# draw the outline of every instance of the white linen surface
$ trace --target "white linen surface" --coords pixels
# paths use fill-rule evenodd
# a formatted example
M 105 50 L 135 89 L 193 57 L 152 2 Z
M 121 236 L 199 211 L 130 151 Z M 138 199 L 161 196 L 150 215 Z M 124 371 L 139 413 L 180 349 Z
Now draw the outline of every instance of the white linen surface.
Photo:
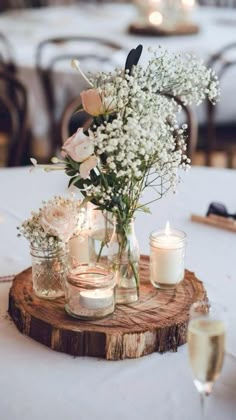
M 138 359 L 115 362 L 85 358 L 76 358 L 55 352 L 19 333 L 6 312 L 7 308 L 9 284 L 0 284 L 0 420 L 63 420 L 67 419 L 92 420 L 145 420 L 198 420 L 200 416 L 200 408 L 199 397 L 194 387 L 188 363 L 186 346 L 182 346 L 177 353 L 155 354 Z M 222 374 L 214 388 L 213 394 L 207 401 L 207 419 L 222 420 L 235 420 L 236 406 L 236 336 L 235 323 L 236 269 L 235 262 L 236 234 L 190 222 L 189 217 L 192 212 L 204 214 L 210 201 L 217 200 L 224 202 L 232 212 L 236 210 L 236 199 L 233 193 L 236 181 L 236 171 L 204 168 L 192 168 L 188 174 L 184 174 L 177 196 L 170 195 L 152 206 L 152 215 L 139 214 L 136 221 L 136 229 L 142 253 L 149 253 L 148 238 L 151 230 L 163 227 L 168 218 L 173 227 L 184 230 L 188 237 L 186 267 L 196 272 L 200 279 L 204 281 L 210 298 L 225 304 L 229 310 L 229 319 L 228 350 L 230 354 L 226 358 Z M 14 273 L 30 265 L 29 250 L 28 245 L 23 238 L 16 238 L 16 225 L 24 218 L 28 217 L 31 210 L 37 209 L 43 199 L 48 199 L 56 194 L 66 193 L 67 177 L 62 173 L 46 173 L 36 170 L 29 174 L 29 168 L 0 169 L 0 239 L 0 275 Z M 150 198 L 146 193 L 144 200 Z

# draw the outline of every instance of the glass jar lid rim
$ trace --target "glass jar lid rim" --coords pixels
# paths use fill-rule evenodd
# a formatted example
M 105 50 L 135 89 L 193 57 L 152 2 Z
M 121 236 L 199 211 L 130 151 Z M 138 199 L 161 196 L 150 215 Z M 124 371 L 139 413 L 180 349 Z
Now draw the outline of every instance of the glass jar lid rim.
M 156 230 L 151 232 L 150 235 L 150 240 L 156 242 L 154 241 L 159 242 L 160 238 L 167 237 L 175 237 L 176 241 L 177 242 L 181 242 L 186 239 L 186 233 L 183 231 L 175 229 L 171 229 L 170 235 L 167 235 L 165 230 L 164 229 L 162 230 Z
M 76 267 L 71 269 L 68 275 L 68 281 L 76 286 L 81 286 L 81 287 L 94 289 L 97 288 L 114 287 L 115 283 L 114 277 L 114 273 L 110 270 L 104 265 L 100 264 L 95 264 L 91 265 L 84 263 L 86 264 L 80 264 Z

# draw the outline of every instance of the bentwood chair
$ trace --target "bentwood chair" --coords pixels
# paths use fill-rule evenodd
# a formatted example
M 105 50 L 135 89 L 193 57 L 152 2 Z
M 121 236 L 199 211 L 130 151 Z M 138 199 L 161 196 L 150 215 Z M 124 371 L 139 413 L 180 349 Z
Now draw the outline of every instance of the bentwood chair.
M 65 142 L 67 138 L 74 134 L 79 127 L 83 127 L 84 131 L 86 131 L 89 127 L 92 121 L 92 119 L 90 115 L 89 115 L 84 111 L 76 112 L 76 109 L 81 105 L 81 101 L 80 96 L 71 101 L 66 107 L 62 115 L 61 121 L 60 124 L 60 140 L 62 145 Z
M 12 74 L 16 74 L 16 66 L 14 62 L 12 47 L 10 42 L 6 36 L 4 34 L 0 33 L 0 69 L 8 72 Z
M 61 82 L 55 83 L 56 77 L 61 69 L 62 64 L 66 62 L 66 68 L 70 69 L 70 59 L 76 59 L 81 62 L 83 69 L 89 71 L 88 62 L 91 67 L 90 73 L 103 70 L 106 65 L 114 67 L 113 59 L 115 54 L 122 50 L 121 46 L 114 42 L 98 38 L 85 36 L 67 36 L 63 37 L 53 38 L 42 41 L 38 46 L 36 52 L 36 65 L 42 88 L 48 113 L 50 126 L 50 156 L 56 153 L 61 144 L 60 137 L 60 122 L 63 110 L 70 101 L 79 95 L 79 91 L 76 86 L 76 80 L 74 76 L 75 83 L 71 87 L 72 72 L 70 76 L 70 87 L 68 78 Z M 58 109 L 58 103 L 57 99 L 58 89 L 63 87 L 64 98 L 60 100 L 61 109 Z M 61 72 L 65 75 L 65 66 Z
M 226 153 L 227 159 L 227 166 L 232 169 L 233 163 L 233 157 L 236 150 L 236 108 L 235 111 L 235 118 L 232 122 L 221 124 L 216 124 L 216 115 L 219 104 L 214 105 L 209 101 L 207 101 L 207 129 L 206 160 L 207 166 L 211 165 L 213 151 L 222 151 Z M 226 46 L 221 49 L 211 57 L 208 64 L 210 68 L 215 69 L 220 82 L 227 77 L 229 71 L 234 72 L 236 81 L 236 42 L 235 42 Z M 236 90 L 236 82 L 232 88 Z
M 1 143 L 2 152 L 1 153 L 1 159 L 3 155 L 3 147 L 4 149 L 5 161 L 0 163 L 6 166 L 18 166 L 26 164 L 29 164 L 29 150 L 31 139 L 30 132 L 27 125 L 27 93 L 25 88 L 21 82 L 14 76 L 6 72 L 0 71 L 0 126 L 1 140 L 4 138 L 5 140 L 4 144 Z M 11 90 L 14 94 L 13 96 L 9 95 L 9 86 L 11 86 Z
M 217 7 L 232 8 L 236 7 L 236 0 L 198 0 L 198 3 L 202 6 L 210 6 Z

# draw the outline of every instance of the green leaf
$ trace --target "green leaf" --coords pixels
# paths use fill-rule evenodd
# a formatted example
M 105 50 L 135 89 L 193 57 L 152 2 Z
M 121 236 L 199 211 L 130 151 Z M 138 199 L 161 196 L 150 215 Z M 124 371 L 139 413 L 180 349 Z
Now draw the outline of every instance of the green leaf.
M 75 184 L 79 179 L 80 181 L 80 176 L 74 176 L 74 177 L 70 179 L 68 186 L 68 189 L 71 185 L 75 185 Z
M 140 205 L 142 206 L 138 208 L 138 210 L 143 212 L 146 213 L 151 214 L 150 208 L 146 206 L 144 206 Z
M 79 172 L 73 169 L 66 169 L 66 171 L 65 171 L 68 176 L 73 177 Z

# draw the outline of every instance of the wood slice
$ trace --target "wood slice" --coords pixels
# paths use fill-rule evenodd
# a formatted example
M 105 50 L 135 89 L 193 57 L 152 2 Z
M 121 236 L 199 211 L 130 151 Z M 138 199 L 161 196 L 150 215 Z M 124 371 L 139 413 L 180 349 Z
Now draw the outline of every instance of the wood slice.
M 155 352 L 163 353 L 169 350 L 177 351 L 177 347 L 185 343 L 190 306 L 193 302 L 206 298 L 206 294 L 202 282 L 195 277 L 194 273 L 186 270 L 184 280 L 174 289 L 166 291 L 153 288 L 149 281 L 149 257 L 142 255 L 140 266 L 141 288 L 140 301 L 131 305 L 119 305 L 110 317 L 97 321 L 82 321 L 69 317 L 66 313 L 64 308 L 65 304 L 64 297 L 52 301 L 40 299 L 34 294 L 32 287 L 32 270 L 29 268 L 15 277 L 9 296 L 9 312 L 14 322 L 19 330 L 39 342 L 55 350 L 77 356 L 91 356 L 105 358 L 111 360 L 116 360 L 128 358 L 137 358 Z
M 134 34 L 150 36 L 170 36 L 187 35 L 191 35 L 195 34 L 199 32 L 199 27 L 195 24 L 190 22 L 188 23 L 183 23 L 176 26 L 172 29 L 167 29 L 160 26 L 150 25 L 151 24 L 141 23 L 137 22 L 130 25 L 128 31 L 129 29 L 129 33 Z

